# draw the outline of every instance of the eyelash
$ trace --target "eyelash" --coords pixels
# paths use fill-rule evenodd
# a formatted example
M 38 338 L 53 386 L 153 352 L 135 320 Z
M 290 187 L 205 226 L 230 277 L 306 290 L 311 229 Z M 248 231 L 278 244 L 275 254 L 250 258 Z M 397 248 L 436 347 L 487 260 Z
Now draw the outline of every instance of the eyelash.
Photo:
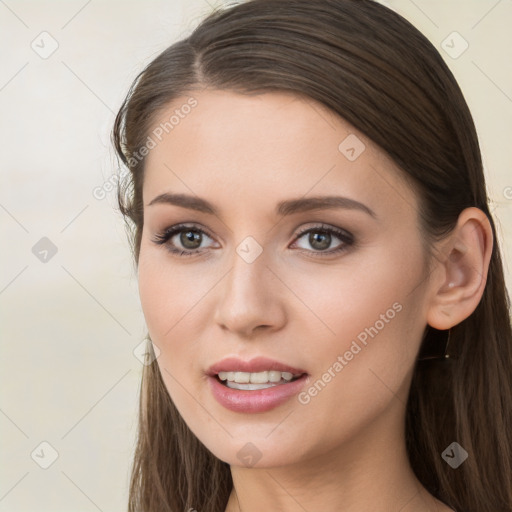
M 323 224 L 322 225 L 306 228 L 298 232 L 294 241 L 297 241 L 306 234 L 311 232 L 335 235 L 342 242 L 339 247 L 333 250 L 326 251 L 302 250 L 303 251 L 324 257 L 344 252 L 355 243 L 353 235 L 347 231 L 327 225 Z M 152 241 L 156 244 L 161 245 L 167 244 L 167 249 L 173 254 L 183 257 L 187 257 L 200 254 L 204 250 L 182 250 L 171 247 L 167 242 L 175 235 L 186 231 L 190 231 L 204 235 L 213 238 L 204 230 L 195 226 L 188 226 L 183 224 L 179 224 L 166 229 L 156 235 Z

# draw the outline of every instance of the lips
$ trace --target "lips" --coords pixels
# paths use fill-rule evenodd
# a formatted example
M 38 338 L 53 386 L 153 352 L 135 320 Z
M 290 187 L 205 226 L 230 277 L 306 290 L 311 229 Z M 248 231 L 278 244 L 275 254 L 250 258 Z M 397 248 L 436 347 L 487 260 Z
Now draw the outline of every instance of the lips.
M 255 373 L 262 372 L 267 370 L 274 371 L 288 372 L 294 375 L 300 375 L 308 373 L 305 370 L 293 367 L 275 360 L 260 356 L 248 361 L 233 357 L 226 358 L 210 366 L 206 373 L 210 376 L 215 376 L 220 372 L 240 372 Z
M 238 413 L 261 413 L 269 411 L 285 403 L 298 393 L 309 381 L 310 376 L 305 370 L 264 357 L 260 356 L 247 361 L 234 357 L 226 358 L 214 364 L 207 370 L 208 382 L 212 394 L 219 404 L 225 408 Z M 254 374 L 265 371 L 286 372 L 293 375 L 293 379 L 287 382 L 276 383 L 262 389 L 253 390 L 233 389 L 220 380 L 218 374 L 220 372 L 240 372 Z
M 276 385 L 265 389 L 255 390 L 245 390 L 231 389 L 223 384 L 215 377 L 209 376 L 208 379 L 209 388 L 213 396 L 221 406 L 233 412 L 246 414 L 263 413 L 270 411 L 284 404 L 300 393 L 309 382 L 309 376 L 305 374 L 298 379 L 285 384 Z

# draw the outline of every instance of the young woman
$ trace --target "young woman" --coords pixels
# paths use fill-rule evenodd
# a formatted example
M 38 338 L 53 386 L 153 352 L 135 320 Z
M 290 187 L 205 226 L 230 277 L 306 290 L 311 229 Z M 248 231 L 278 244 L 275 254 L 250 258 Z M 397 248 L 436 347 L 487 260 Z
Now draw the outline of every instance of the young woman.
M 454 77 L 430 42 L 400 15 L 370 0 L 254 0 L 208 16 L 189 37 L 170 46 L 137 77 L 117 116 L 113 134 L 116 151 L 131 173 L 119 192 L 119 205 L 132 229 L 142 308 L 147 322 L 152 357 L 143 374 L 138 438 L 130 487 L 129 512 L 250 512 L 257 511 L 512 512 L 512 335 L 500 254 L 489 209 L 477 137 L 470 112 Z

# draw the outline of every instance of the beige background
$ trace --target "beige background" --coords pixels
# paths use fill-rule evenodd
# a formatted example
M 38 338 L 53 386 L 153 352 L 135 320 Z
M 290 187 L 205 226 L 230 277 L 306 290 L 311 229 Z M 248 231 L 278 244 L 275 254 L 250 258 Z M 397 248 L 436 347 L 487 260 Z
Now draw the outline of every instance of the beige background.
M 0 216 L 2 243 L 0 274 L 1 347 L 0 430 L 1 434 L 0 511 L 121 511 L 126 509 L 127 485 L 135 432 L 138 391 L 142 365 L 133 353 L 146 334 L 138 298 L 136 281 L 122 222 L 114 210 L 114 194 L 108 191 L 115 163 L 108 139 L 115 112 L 136 73 L 170 43 L 187 34 L 214 5 L 214 0 L 117 1 L 97 0 L 51 1 L 47 2 L 0 0 L 0 42 L 3 48 L 0 72 L 0 119 L 1 161 Z M 433 1 L 421 0 L 389 0 L 385 3 L 406 17 L 430 38 L 448 63 L 462 87 L 477 124 L 493 206 L 507 263 L 507 282 L 511 287 L 512 235 L 512 175 L 511 171 L 512 77 L 510 63 L 512 4 L 510 0 Z M 58 249 L 56 254 L 40 252 L 38 259 L 31 249 L 44 236 Z M 59 48 L 46 59 L 39 56 L 55 42 Z M 98 200 L 92 192 L 100 186 L 107 197 Z M 452 45 L 451 57 L 441 46 L 444 39 Z M 455 59 L 466 40 L 470 47 Z M 51 463 L 55 453 L 59 455 L 46 470 L 39 466 Z

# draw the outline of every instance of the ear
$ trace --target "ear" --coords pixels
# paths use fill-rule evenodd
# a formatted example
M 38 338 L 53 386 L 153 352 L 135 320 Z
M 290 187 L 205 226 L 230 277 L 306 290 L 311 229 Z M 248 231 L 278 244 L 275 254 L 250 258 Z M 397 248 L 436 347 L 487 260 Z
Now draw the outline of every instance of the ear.
M 427 322 L 430 326 L 440 330 L 446 330 L 466 319 L 476 308 L 481 299 L 485 287 L 493 243 L 492 229 L 485 213 L 477 208 L 471 207 L 463 210 L 458 219 L 457 225 L 449 236 L 443 240 L 441 252 L 444 256 L 437 256 L 433 273 L 432 286 L 432 296 L 428 306 Z

